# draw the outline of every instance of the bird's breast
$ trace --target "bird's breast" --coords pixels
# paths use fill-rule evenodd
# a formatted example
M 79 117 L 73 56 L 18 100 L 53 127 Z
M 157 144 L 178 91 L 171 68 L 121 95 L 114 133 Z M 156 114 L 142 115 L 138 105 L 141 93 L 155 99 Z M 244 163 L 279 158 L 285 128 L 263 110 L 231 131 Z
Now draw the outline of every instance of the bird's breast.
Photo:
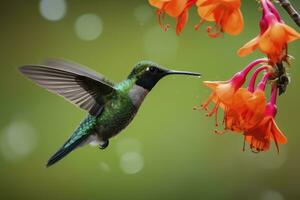
M 133 104 L 136 108 L 139 108 L 144 99 L 148 93 L 149 91 L 142 87 L 137 85 L 134 85 L 129 91 L 129 97 L 131 100 Z
M 100 117 L 99 117 L 96 129 L 98 134 L 100 138 L 105 140 L 117 134 L 123 129 L 131 122 L 135 115 L 138 109 L 137 108 L 133 103 L 130 97 L 126 94 L 127 95 L 120 95 L 116 97 L 106 104 L 106 105 Z

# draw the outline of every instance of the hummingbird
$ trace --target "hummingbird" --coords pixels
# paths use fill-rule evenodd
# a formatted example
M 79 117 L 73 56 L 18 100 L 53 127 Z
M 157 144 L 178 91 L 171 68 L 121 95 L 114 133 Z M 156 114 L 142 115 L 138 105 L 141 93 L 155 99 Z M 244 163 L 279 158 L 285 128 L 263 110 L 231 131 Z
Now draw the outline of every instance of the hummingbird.
M 107 79 L 102 75 L 83 66 L 72 62 L 59 59 L 50 59 L 39 65 L 26 65 L 19 68 L 20 72 L 33 82 L 51 92 L 61 96 L 82 109 L 88 112 L 87 116 L 83 120 L 78 127 L 73 133 L 55 154 L 51 156 L 46 165 L 48 167 L 54 164 L 63 158 L 76 148 L 88 144 L 95 145 L 104 150 L 109 144 L 109 139 L 122 131 L 132 120 L 135 116 L 144 99 L 160 79 L 166 76 L 176 74 L 181 75 L 202 76 L 198 73 L 171 70 L 161 67 L 160 65 L 150 61 L 140 61 L 134 66 L 131 72 L 125 80 L 115 84 Z

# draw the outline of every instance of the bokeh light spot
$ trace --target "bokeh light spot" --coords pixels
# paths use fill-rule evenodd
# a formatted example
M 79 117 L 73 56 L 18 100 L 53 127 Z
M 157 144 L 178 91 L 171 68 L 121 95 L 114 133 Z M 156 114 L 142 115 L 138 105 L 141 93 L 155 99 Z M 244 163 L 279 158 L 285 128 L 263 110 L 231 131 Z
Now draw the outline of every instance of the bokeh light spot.
M 178 38 L 175 33 L 174 30 L 171 29 L 164 33 L 160 26 L 154 26 L 154 27 L 148 30 L 144 37 L 144 49 L 147 56 L 153 60 L 164 61 L 169 61 L 174 58 L 176 57 L 178 49 Z
M 141 152 L 141 144 L 138 139 L 132 138 L 126 138 L 119 140 L 116 145 L 116 149 L 118 154 L 121 155 L 125 153 L 126 152 Z
M 144 163 L 143 158 L 141 154 L 137 152 L 126 152 L 128 153 L 124 153 L 121 157 L 120 163 L 121 169 L 122 169 L 124 173 L 129 174 L 135 174 L 142 170 L 144 165 Z
M 142 4 L 142 5 L 137 6 L 134 11 L 134 16 L 136 20 L 141 24 L 139 25 L 144 25 L 144 23 L 148 22 L 154 15 L 154 11 L 150 6 L 146 4 Z
M 263 200 L 284 200 L 284 197 L 278 192 L 274 190 L 267 190 L 268 191 L 264 191 L 262 194 L 260 199 Z
M 39 9 L 42 16 L 46 19 L 52 21 L 56 21 L 60 20 L 65 16 L 67 8 L 65 0 L 41 0 L 39 5 Z
M 37 138 L 36 139 L 36 134 L 34 129 L 28 122 L 22 121 L 14 121 L 7 127 L 2 131 L 0 147 L 1 147 L 1 152 L 4 158 L 11 161 L 16 161 L 21 159 L 29 155 L 33 151 L 36 146 Z
M 103 30 L 103 24 L 102 19 L 98 16 L 94 14 L 85 14 L 78 17 L 75 23 L 75 30 L 78 37 L 83 40 L 88 41 L 94 40 L 99 37 Z

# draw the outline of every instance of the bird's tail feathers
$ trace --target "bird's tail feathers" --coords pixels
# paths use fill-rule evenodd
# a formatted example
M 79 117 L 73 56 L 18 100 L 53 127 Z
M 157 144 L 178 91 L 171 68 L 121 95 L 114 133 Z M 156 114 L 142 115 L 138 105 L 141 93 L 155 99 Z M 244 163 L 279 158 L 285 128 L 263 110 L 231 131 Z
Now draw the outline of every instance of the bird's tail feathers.
M 82 143 L 87 139 L 89 135 L 87 134 L 80 137 L 80 138 L 71 144 L 69 146 L 65 147 L 66 144 L 68 144 L 70 139 L 52 156 L 51 157 L 48 161 L 46 165 L 48 167 L 49 167 L 57 162 L 63 158 L 67 155 Z
M 76 130 L 71 136 L 59 150 L 49 159 L 46 166 L 48 167 L 54 164 L 63 158 L 67 155 L 77 147 L 86 142 L 91 134 L 92 134 L 91 130 L 92 130 L 96 123 L 96 117 L 89 115 L 88 116 L 88 117 L 84 119 L 84 120 Z

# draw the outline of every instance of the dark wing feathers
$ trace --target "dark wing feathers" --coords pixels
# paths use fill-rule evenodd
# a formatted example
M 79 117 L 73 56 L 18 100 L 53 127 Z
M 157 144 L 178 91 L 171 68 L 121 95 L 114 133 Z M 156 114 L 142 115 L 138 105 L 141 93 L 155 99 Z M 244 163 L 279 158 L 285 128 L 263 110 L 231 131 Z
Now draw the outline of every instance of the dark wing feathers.
M 52 66 L 50 67 L 54 68 L 68 72 L 74 73 L 74 72 L 79 75 L 85 76 L 103 83 L 104 84 L 106 84 L 110 86 L 113 86 L 113 83 L 109 82 L 111 81 L 106 80 L 104 76 L 96 72 L 91 70 L 86 67 L 79 64 L 59 59 L 49 59 L 45 61 L 44 60 L 43 65 L 48 66 Z
M 20 71 L 27 77 L 42 87 L 65 98 L 81 108 L 87 111 L 92 115 L 96 115 L 98 110 L 103 106 L 104 101 L 103 97 L 112 93 L 116 90 L 113 87 L 112 83 L 106 81 L 102 75 L 99 75 L 95 72 L 85 69 L 81 67 L 77 64 L 69 63 L 59 60 L 48 60 L 42 65 L 29 65 L 20 67 Z

